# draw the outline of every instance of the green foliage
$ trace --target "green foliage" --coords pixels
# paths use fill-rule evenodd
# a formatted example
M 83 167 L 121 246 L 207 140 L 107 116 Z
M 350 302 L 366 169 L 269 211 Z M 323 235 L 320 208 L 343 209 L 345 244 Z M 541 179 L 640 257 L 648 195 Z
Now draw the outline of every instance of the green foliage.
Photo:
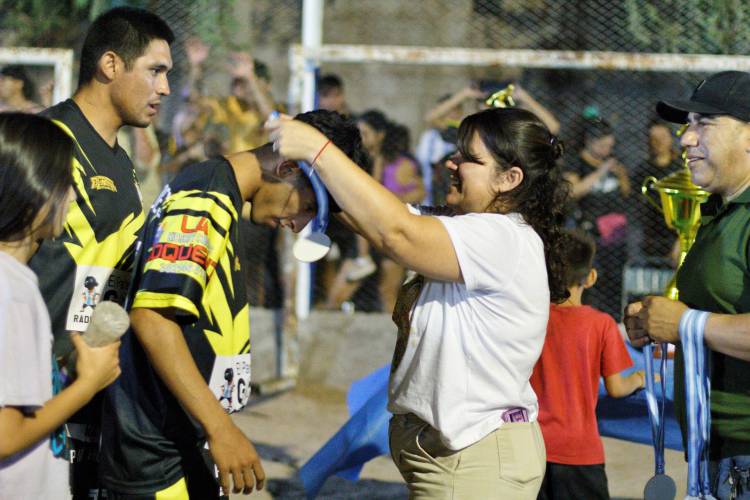
M 3 13 L 0 28 L 4 33 L 4 45 L 48 47 L 71 47 L 83 34 L 91 7 L 97 0 L 1 0 L 0 5 Z
M 81 42 L 90 21 L 109 8 L 126 5 L 150 9 L 156 11 L 155 7 L 166 4 L 166 11 L 174 7 L 174 12 L 183 11 L 189 13 L 195 32 L 218 53 L 236 49 L 243 44 L 236 37 L 238 22 L 234 15 L 234 0 L 35 0 L 0 0 L 0 29 L 3 33 L 3 43 L 7 46 L 54 47 L 74 47 Z
M 625 6 L 628 16 L 628 29 L 638 46 L 644 50 L 654 52 L 682 53 L 745 54 L 750 52 L 750 3 L 746 0 L 625 0 Z
M 234 8 L 235 0 L 192 0 L 188 3 L 195 4 L 191 10 L 195 14 L 193 18 L 194 22 L 194 34 L 203 40 L 206 44 L 212 48 L 212 56 L 221 57 L 230 51 L 239 50 L 247 45 L 246 41 L 238 39 L 236 35 L 239 24 L 234 14 Z

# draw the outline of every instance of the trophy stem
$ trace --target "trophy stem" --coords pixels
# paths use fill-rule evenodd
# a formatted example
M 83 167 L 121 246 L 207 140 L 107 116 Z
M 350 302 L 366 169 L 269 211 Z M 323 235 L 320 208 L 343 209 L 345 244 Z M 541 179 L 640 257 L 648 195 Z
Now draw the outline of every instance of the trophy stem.
M 675 272 L 669 282 L 665 290 L 664 296 L 673 300 L 678 300 L 679 296 L 679 292 L 676 283 L 677 273 L 682 265 L 688 252 L 692 246 L 695 240 L 695 232 L 691 230 L 690 234 L 679 233 L 679 243 L 680 253 L 676 271 Z

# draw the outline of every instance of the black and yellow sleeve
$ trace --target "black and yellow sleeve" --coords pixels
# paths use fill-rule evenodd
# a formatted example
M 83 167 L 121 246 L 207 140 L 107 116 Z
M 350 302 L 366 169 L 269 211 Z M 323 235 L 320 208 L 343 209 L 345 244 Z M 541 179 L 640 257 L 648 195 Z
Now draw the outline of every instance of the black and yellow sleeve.
M 226 195 L 210 192 L 191 191 L 173 193 L 162 205 L 161 216 L 149 221 L 142 263 L 143 269 L 132 307 L 157 309 L 170 308 L 174 309 L 180 320 L 190 323 L 196 321 L 201 316 L 201 303 L 208 284 L 225 255 L 235 211 Z

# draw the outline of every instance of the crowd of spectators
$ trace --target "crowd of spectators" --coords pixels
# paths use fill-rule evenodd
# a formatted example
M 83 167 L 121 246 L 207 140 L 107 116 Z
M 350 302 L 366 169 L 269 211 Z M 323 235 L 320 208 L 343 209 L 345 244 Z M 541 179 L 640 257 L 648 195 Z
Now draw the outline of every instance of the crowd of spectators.
M 462 118 L 486 106 L 487 96 L 512 82 L 515 105 L 535 113 L 568 147 L 562 160 L 566 178 L 571 184 L 572 200 L 567 225 L 581 229 L 594 237 L 597 244 L 596 266 L 599 271 L 599 286 L 584 293 L 584 301 L 620 319 L 623 297 L 623 270 L 630 264 L 670 266 L 674 260 L 676 236 L 665 224 L 662 216 L 638 191 L 647 176 L 661 178 L 679 169 L 682 164 L 670 125 L 656 119 L 647 124 L 647 159 L 638 165 L 614 157 L 617 129 L 603 117 L 589 113 L 576 128 L 559 122 L 554 112 L 538 102 L 519 82 L 476 81 L 439 98 L 423 117 L 424 128 L 412 147 L 410 129 L 394 120 L 386 109 L 350 110 L 344 82 L 338 75 L 322 73 L 317 82 L 317 108 L 338 112 L 356 122 L 370 157 L 368 172 L 402 201 L 415 205 L 443 205 L 451 180 L 444 163 L 456 152 L 457 128 Z M 271 94 L 271 76 L 267 65 L 246 52 L 229 53 L 223 66 L 230 83 L 223 95 L 211 95 L 206 89 L 206 63 L 212 55 L 208 45 L 195 36 L 183 44 L 188 64 L 187 78 L 178 91 L 180 103 L 168 130 L 125 128 L 117 141 L 130 153 L 139 175 L 146 205 L 152 203 L 162 186 L 186 165 L 232 152 L 251 149 L 268 141 L 263 125 L 272 111 L 286 111 Z M 364 239 L 356 235 L 334 218 L 328 230 L 334 244 L 327 258 L 316 265 L 314 298 L 316 308 L 391 312 L 405 270 L 371 249 Z M 282 284 L 279 255 L 283 246 L 278 230 L 243 223 L 249 302 L 260 307 L 279 308 L 290 294 Z M 38 112 L 48 103 L 51 86 L 46 82 L 41 93 L 22 66 L 12 65 L 0 69 L 0 109 Z M 568 130 L 581 129 L 581 137 L 568 137 Z

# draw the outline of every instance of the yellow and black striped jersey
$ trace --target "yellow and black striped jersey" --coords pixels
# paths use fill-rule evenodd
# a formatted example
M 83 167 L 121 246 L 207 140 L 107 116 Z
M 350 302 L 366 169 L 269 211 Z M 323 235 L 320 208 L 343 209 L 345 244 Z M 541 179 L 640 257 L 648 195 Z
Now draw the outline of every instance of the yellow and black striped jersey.
M 102 300 L 112 300 L 122 304 L 126 297 L 134 260 L 135 246 L 144 218 L 139 188 L 132 163 L 123 149 L 117 145 L 110 147 L 87 120 L 73 100 L 69 99 L 45 111 L 43 115 L 53 120 L 75 139 L 76 147 L 73 162 L 74 186 L 77 196 L 68 213 L 62 235 L 53 240 L 45 240 L 29 264 L 38 276 L 40 288 L 50 313 L 55 341 L 55 355 L 64 357 L 73 349 L 66 331 L 85 331 L 97 304 Z
M 238 253 L 240 247 L 238 219 L 243 202 L 231 165 L 224 159 L 216 159 L 186 167 L 166 186 L 148 214 L 141 241 L 137 266 L 131 290 L 131 307 L 172 311 L 181 327 L 195 363 L 217 399 L 229 413 L 242 409 L 249 399 L 250 363 L 249 315 L 245 284 Z M 103 423 L 102 462 L 103 480 L 115 491 L 133 494 L 147 494 L 180 480 L 182 463 L 188 454 L 197 453 L 205 437 L 203 429 L 186 413 L 158 377 L 134 334 L 129 331 L 123 338 L 121 354 L 122 375 L 108 391 Z

